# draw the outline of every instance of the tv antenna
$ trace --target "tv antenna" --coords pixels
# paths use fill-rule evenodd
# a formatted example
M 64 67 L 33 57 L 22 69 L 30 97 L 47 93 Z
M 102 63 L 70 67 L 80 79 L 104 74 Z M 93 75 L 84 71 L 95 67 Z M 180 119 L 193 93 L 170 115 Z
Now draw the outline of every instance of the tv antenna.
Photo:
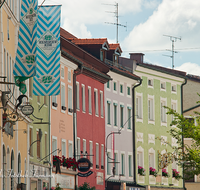
M 177 37 L 168 35 L 162 35 L 168 37 L 169 37 L 172 42 L 172 50 L 167 50 L 170 51 L 171 51 L 172 55 L 171 56 L 169 55 L 165 55 L 163 56 L 167 56 L 171 58 L 172 58 L 172 69 L 174 69 L 174 53 L 179 53 L 176 51 L 174 51 L 174 42 L 178 41 L 177 40 L 177 39 L 181 41 L 181 37 Z
M 118 11 L 118 3 L 114 4 L 106 4 L 104 5 L 109 5 L 116 6 L 116 11 L 115 12 L 111 12 L 107 11 L 105 12 L 114 13 L 116 18 L 116 23 L 106 22 L 104 23 L 108 24 L 111 24 L 116 25 L 116 43 L 118 43 L 118 27 L 121 26 L 127 28 L 127 22 L 126 25 L 119 24 L 118 21 L 119 16 Z

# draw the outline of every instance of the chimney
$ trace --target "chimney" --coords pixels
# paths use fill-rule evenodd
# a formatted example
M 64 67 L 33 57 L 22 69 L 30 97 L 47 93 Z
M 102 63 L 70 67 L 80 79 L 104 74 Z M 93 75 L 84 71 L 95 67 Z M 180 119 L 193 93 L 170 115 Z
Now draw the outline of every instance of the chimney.
M 133 60 L 134 60 L 138 63 L 143 63 L 143 58 L 144 54 L 142 53 L 130 53 L 130 59 Z

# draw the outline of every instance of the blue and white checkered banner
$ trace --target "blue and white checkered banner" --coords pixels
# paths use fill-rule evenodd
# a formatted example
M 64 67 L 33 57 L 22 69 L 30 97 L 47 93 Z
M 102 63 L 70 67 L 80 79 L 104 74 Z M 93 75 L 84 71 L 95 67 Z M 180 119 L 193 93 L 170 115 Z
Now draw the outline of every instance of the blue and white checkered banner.
M 37 41 L 36 37 L 37 33 L 37 18 L 38 0 L 22 0 L 21 7 L 21 15 L 19 31 L 19 36 L 17 52 L 16 57 L 16 61 L 14 66 L 13 71 L 14 76 L 27 77 L 31 77 L 36 75 L 36 45 Z
M 60 94 L 60 23 L 61 5 L 57 6 L 41 6 L 38 11 L 38 19 L 37 42 L 37 57 L 36 55 L 37 63 L 36 76 L 34 77 L 33 88 L 33 93 L 36 95 L 40 95 L 44 96 L 47 95 L 51 96 Z

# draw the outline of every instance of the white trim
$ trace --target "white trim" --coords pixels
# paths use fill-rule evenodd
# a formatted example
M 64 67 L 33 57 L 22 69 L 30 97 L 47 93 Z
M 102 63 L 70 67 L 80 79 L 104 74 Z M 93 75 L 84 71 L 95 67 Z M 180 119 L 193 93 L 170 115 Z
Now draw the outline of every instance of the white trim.
M 120 82 L 119 85 L 119 94 L 122 96 L 124 96 L 124 87 L 125 87 L 124 83 Z M 122 90 L 123 92 L 121 94 L 121 84 L 122 86 Z
M 149 120 L 149 109 L 148 112 L 148 124 L 154 124 L 155 126 L 155 106 L 154 95 L 149 95 L 148 93 L 148 97 L 147 102 L 148 100 L 147 104 L 149 108 L 149 100 L 150 100 L 154 101 L 152 103 L 153 108 L 152 106 L 153 114 L 152 112 L 153 116 L 152 114 L 152 120 Z
M 137 135 L 137 142 L 142 142 L 143 144 L 143 133 L 138 132 L 136 133 Z
M 155 134 L 148 134 L 148 144 L 152 143 L 155 144 Z

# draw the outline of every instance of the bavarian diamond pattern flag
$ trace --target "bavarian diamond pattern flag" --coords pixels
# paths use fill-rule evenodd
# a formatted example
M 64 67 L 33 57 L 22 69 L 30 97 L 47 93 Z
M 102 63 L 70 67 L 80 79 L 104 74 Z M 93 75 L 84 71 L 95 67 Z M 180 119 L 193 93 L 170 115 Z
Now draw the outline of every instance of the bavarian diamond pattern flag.
M 38 18 L 37 41 L 37 61 L 36 76 L 34 77 L 33 88 L 33 93 L 36 95 L 40 95 L 44 96 L 47 95 L 51 96 L 60 94 L 60 23 L 61 5 L 57 6 L 41 6 L 38 11 Z
M 24 88 L 19 90 L 23 93 L 25 93 L 26 89 L 25 88 L 25 84 L 23 84 L 23 81 L 27 79 L 29 77 L 35 76 L 36 74 L 36 45 L 37 41 L 36 37 L 37 29 L 37 18 L 38 0 L 22 0 L 21 5 L 21 15 L 20 20 L 19 35 L 18 46 L 16 56 L 16 61 L 13 69 L 13 73 L 15 77 L 16 85 L 17 85 L 21 88 L 23 87 Z

